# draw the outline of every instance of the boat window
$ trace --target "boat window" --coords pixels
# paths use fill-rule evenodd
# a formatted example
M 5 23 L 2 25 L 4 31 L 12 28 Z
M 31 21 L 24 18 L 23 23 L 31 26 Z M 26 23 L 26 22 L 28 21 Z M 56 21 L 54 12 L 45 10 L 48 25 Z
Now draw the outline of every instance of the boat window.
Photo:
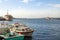
M 21 31 L 21 29 L 17 29 L 15 30 Z
M 25 31 L 23 28 L 22 31 Z
M 27 28 L 24 30 L 29 31 L 30 31 L 30 28 Z
M 15 26 L 17 28 L 20 26 Z

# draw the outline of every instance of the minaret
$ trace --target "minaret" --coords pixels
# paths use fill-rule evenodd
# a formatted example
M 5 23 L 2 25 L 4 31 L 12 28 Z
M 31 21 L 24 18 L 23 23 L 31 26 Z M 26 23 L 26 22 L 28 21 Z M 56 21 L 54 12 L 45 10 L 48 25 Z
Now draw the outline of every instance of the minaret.
M 8 9 L 7 11 L 7 16 L 8 14 Z

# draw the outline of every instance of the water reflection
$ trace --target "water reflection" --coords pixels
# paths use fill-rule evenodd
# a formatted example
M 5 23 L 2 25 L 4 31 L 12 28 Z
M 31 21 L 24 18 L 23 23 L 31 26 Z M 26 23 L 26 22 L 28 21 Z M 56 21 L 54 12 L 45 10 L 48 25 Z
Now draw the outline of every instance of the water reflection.
M 28 37 L 26 36 L 25 35 L 24 40 L 32 40 L 32 37 Z

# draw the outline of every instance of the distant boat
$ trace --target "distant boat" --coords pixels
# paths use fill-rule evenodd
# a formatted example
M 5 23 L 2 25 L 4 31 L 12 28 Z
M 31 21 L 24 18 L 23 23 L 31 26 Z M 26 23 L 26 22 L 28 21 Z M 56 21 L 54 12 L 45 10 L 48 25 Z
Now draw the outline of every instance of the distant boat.
M 7 13 L 4 17 L 4 19 L 8 21 L 12 21 L 13 20 L 13 16 L 9 14 L 8 15 L 8 10 Z
M 53 18 L 47 17 L 46 18 L 47 20 L 51 20 Z

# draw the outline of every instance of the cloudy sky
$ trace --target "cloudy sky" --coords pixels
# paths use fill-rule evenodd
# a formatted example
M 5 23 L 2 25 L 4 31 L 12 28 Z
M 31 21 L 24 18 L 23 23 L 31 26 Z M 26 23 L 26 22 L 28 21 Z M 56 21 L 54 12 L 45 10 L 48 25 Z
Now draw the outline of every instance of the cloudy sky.
M 9 14 L 14 15 L 12 16 L 19 18 L 17 17 L 22 18 L 35 18 L 48 17 L 60 17 L 60 0 L 0 0 L 0 16 L 2 16 L 6 14 L 8 9 Z

